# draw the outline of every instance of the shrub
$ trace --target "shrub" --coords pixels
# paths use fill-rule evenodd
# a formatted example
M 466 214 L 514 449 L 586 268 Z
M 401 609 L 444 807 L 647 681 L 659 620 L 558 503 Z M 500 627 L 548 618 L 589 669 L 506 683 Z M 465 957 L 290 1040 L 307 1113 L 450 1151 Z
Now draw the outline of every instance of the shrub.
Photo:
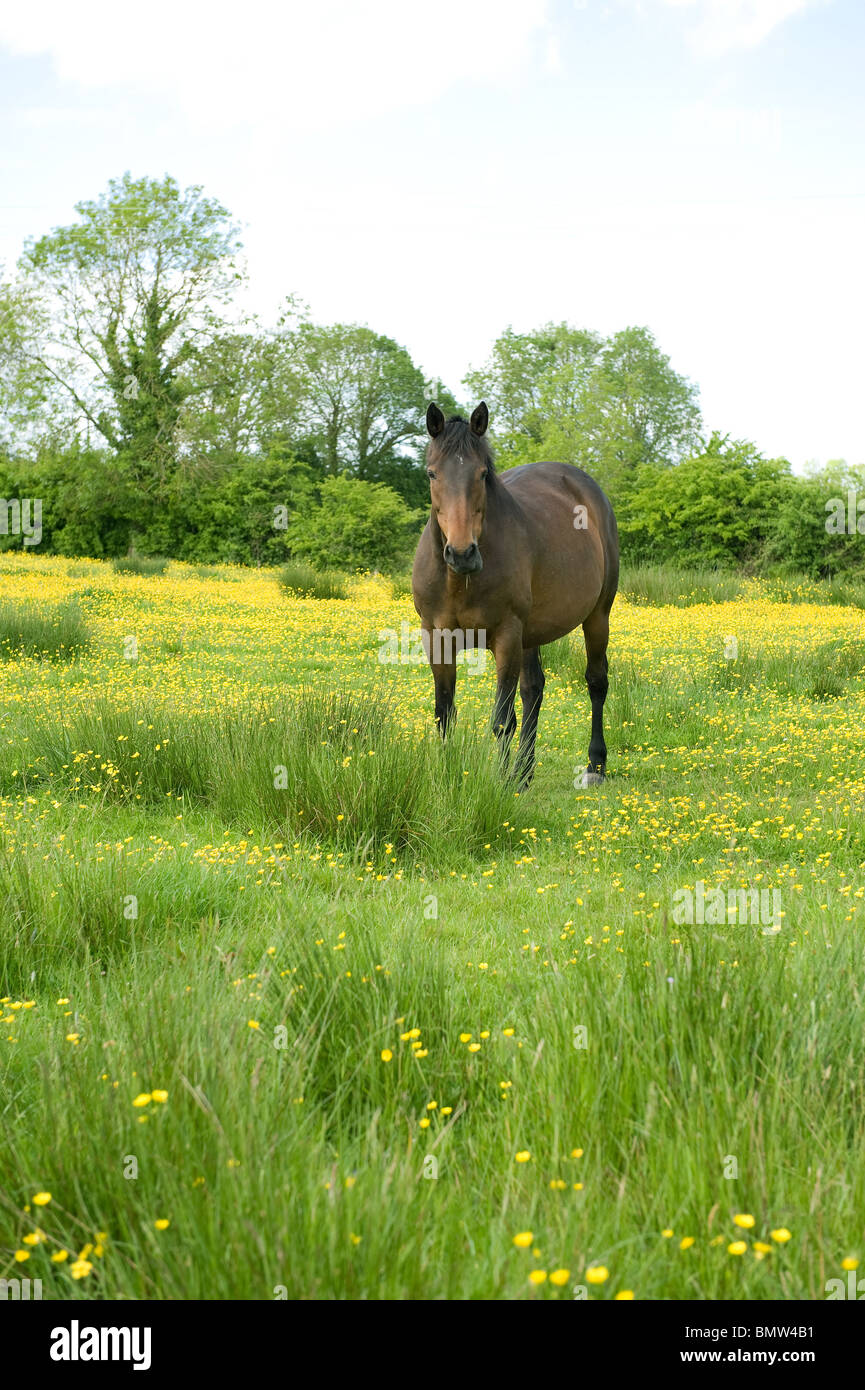
M 287 530 L 293 556 L 305 558 L 320 568 L 365 569 L 389 570 L 406 562 L 415 543 L 422 513 L 409 508 L 395 492 L 384 484 L 367 482 L 344 475 L 326 478 L 320 487 L 320 501 L 295 517 Z

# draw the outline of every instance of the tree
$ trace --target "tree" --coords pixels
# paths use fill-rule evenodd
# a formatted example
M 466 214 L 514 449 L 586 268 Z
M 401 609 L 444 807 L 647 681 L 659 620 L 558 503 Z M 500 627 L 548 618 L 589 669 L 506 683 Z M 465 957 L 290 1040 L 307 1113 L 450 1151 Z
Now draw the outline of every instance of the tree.
M 393 340 L 360 325 L 317 326 L 304 321 L 290 336 L 288 350 L 301 404 L 299 428 L 313 444 L 326 475 L 348 472 L 366 481 L 377 479 L 382 468 L 403 456 L 406 444 L 422 435 L 426 398 L 423 374 L 414 366 L 407 351 Z
M 211 477 L 268 448 L 273 441 L 290 441 L 298 432 L 297 380 L 284 364 L 285 350 L 277 335 L 264 333 L 255 325 L 253 330 L 222 332 L 196 353 L 188 369 L 191 386 L 177 424 L 178 457 L 185 471 Z
M 154 497 L 176 466 L 178 422 L 195 383 L 189 369 L 197 351 L 215 336 L 217 306 L 226 304 L 240 277 L 234 261 L 240 245 L 226 209 L 196 186 L 181 192 L 173 178 L 134 180 L 128 173 L 110 182 L 106 195 L 75 205 L 81 221 L 27 243 L 20 262 L 23 289 L 31 306 L 30 331 L 19 338 L 20 355 L 29 370 L 33 389 L 49 392 L 58 408 L 62 403 L 77 430 L 95 430 L 112 449 L 129 460 L 138 485 Z
M 700 421 L 696 387 L 674 371 L 646 328 L 627 328 L 606 340 L 595 333 L 563 324 L 549 324 L 529 334 L 515 334 L 510 328 L 497 340 L 486 368 L 468 373 L 466 384 L 476 398 L 483 395 L 491 407 L 493 438 L 505 467 L 546 458 L 575 463 L 592 473 L 616 497 L 627 489 L 641 464 L 669 465 L 683 458 L 696 445 Z

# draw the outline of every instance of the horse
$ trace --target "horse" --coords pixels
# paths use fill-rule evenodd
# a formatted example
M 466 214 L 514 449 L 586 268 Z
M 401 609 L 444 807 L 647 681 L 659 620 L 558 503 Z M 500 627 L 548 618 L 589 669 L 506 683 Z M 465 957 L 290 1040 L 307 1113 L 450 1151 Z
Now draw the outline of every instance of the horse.
M 591 729 L 587 766 L 579 784 L 585 787 L 601 783 L 605 779 L 607 754 L 603 728 L 603 709 L 608 690 L 609 616 L 618 585 L 619 549 L 617 526 L 611 503 L 599 485 L 582 469 L 565 463 L 537 462 L 497 473 L 487 434 L 490 412 L 482 400 L 467 422 L 461 415 L 446 418 L 436 403 L 429 404 L 425 418 L 429 441 L 426 454 L 431 510 L 415 554 L 412 576 L 413 596 L 434 681 L 436 722 L 443 738 L 455 715 L 456 657 L 468 634 L 480 634 L 482 646 L 493 650 L 497 682 L 492 721 L 506 767 L 516 726 L 515 697 L 519 685 L 523 717 L 514 772 L 522 788 L 528 786 L 534 773 L 536 735 L 545 682 L 539 649 L 582 625 L 587 659 L 585 676 L 591 703 Z

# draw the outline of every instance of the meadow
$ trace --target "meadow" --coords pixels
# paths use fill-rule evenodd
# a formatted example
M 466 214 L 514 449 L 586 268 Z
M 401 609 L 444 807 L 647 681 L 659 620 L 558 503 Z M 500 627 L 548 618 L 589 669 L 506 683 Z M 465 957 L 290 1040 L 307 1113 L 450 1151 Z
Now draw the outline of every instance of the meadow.
M 488 731 L 493 671 L 460 673 L 456 735 L 442 748 L 432 726 L 432 681 L 424 665 L 381 661 L 382 633 L 416 621 L 406 583 L 365 575 L 335 586 L 345 597 L 303 597 L 273 571 L 169 563 L 156 573 L 122 572 L 101 561 L 0 556 L 0 1076 L 0 1278 L 41 1278 L 45 1299 L 824 1299 L 826 1281 L 855 1266 L 865 1245 L 865 979 L 862 975 L 865 619 L 858 595 L 756 581 L 678 583 L 641 573 L 613 606 L 606 785 L 578 790 L 590 729 L 580 634 L 548 648 L 535 783 L 522 795 L 501 773 Z M 683 920 L 677 902 L 711 889 L 775 892 L 773 920 Z

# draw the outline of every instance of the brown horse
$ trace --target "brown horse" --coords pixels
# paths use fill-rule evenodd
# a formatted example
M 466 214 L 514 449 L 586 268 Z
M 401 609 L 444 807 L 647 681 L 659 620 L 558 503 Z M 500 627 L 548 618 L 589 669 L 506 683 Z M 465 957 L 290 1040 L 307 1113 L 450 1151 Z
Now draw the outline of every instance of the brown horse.
M 455 712 L 456 656 L 452 639 L 473 632 L 494 654 L 498 682 L 492 723 L 505 757 L 516 728 L 515 695 L 519 684 L 523 713 L 516 772 L 524 786 L 533 774 L 536 731 L 545 680 L 538 649 L 582 625 L 587 655 L 586 677 L 592 712 L 588 766 L 581 782 L 585 786 L 604 780 L 607 752 L 603 732 L 603 708 L 607 692 L 609 617 L 618 582 L 619 554 L 617 527 L 611 504 L 597 483 L 577 466 L 543 461 L 496 473 L 486 433 L 490 416 L 484 401 L 472 413 L 470 423 L 457 415 L 447 420 L 435 403 L 427 409 L 427 470 L 430 481 L 431 513 L 416 552 L 412 579 L 414 603 L 420 617 L 435 684 L 435 716 L 443 736 Z

